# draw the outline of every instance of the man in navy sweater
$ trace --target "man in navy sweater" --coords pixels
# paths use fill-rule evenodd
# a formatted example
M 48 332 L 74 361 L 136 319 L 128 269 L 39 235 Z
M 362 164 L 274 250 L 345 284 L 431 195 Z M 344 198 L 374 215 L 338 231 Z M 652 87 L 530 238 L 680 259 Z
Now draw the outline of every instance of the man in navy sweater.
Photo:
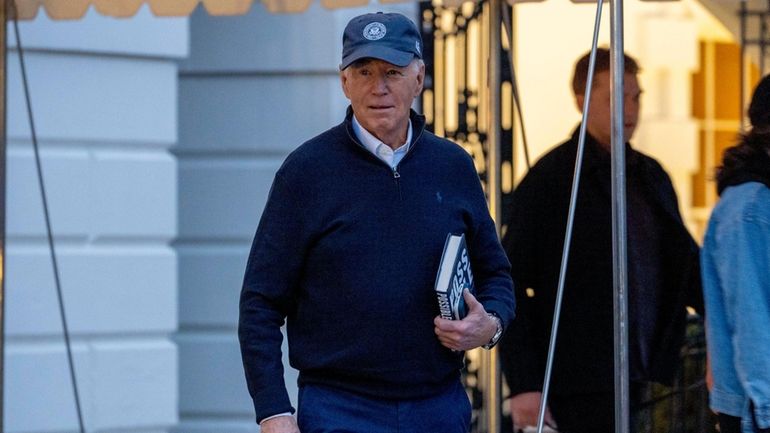
M 366 14 L 352 19 L 345 29 L 340 77 L 343 90 L 351 105 L 343 122 L 305 143 L 289 155 L 277 173 L 253 243 L 246 270 L 240 304 L 239 336 L 247 382 L 262 433 L 357 432 L 465 433 L 469 430 L 471 408 L 460 379 L 464 351 L 481 346 L 492 348 L 514 315 L 514 300 L 508 262 L 497 236 L 472 159 L 462 148 L 425 130 L 425 120 L 409 108 L 423 88 L 422 40 L 415 24 L 401 14 Z M 464 293 L 470 311 L 462 321 L 440 319 L 434 283 L 447 233 L 465 234 L 474 276 L 475 294 Z M 295 419 L 284 383 L 281 348 L 283 322 L 286 321 L 290 364 L 299 370 L 299 409 Z

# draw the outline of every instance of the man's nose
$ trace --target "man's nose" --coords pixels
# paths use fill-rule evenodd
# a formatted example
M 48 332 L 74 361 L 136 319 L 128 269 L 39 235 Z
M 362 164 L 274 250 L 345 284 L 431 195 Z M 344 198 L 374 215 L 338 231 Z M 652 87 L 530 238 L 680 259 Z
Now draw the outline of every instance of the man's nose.
M 377 76 L 375 79 L 374 85 L 374 89 L 375 93 L 381 94 L 389 92 L 388 91 L 387 82 L 385 76 Z

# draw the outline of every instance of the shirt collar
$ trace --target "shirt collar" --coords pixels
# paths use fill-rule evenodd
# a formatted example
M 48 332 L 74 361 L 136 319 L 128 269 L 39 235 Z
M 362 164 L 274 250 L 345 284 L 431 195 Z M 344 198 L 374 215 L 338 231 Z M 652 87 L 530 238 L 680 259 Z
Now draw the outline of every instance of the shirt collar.
M 358 139 L 365 148 L 375 155 L 378 155 L 378 149 L 381 146 L 389 147 L 364 128 L 357 119 L 354 113 L 352 120 L 353 131 Z M 400 153 L 408 151 L 412 138 L 413 132 L 411 119 L 409 119 L 406 140 L 403 144 L 393 151 L 393 153 L 399 152 Z

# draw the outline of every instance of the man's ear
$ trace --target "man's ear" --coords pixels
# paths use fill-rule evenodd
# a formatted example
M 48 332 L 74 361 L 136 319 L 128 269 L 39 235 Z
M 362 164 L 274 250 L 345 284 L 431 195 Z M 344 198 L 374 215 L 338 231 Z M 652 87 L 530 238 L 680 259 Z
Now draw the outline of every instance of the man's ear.
M 340 81 L 343 92 L 348 99 L 350 99 L 348 92 L 347 85 L 347 79 L 346 70 L 342 70 L 339 74 L 340 78 Z
M 585 95 L 583 94 L 577 94 L 579 95 L 575 95 L 575 100 L 578 111 L 581 113 L 583 112 L 583 107 L 585 99 Z
M 417 77 L 417 84 L 414 96 L 415 98 L 419 96 L 423 90 L 424 84 L 425 70 L 425 66 L 423 62 L 420 62 Z

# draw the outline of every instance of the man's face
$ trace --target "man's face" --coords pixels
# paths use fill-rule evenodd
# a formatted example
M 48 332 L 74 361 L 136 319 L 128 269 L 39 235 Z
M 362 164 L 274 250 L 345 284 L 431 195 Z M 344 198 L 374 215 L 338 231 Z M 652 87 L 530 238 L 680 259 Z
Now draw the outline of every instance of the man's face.
M 350 101 L 356 117 L 363 127 L 389 146 L 398 147 L 405 142 L 410 108 L 413 100 L 422 90 L 425 70 L 422 62 L 416 60 L 406 67 L 399 67 L 378 59 L 366 59 L 363 61 L 354 63 L 340 73 L 343 91 Z
M 602 71 L 595 74 L 586 128 L 589 134 L 595 138 L 602 146 L 609 150 L 611 141 L 612 131 L 610 102 L 611 102 L 610 86 L 611 78 L 609 71 Z M 630 140 L 637 126 L 639 115 L 641 90 L 639 86 L 637 78 L 634 74 L 626 73 L 624 77 L 624 135 L 626 141 Z M 582 113 L 584 99 L 584 95 L 577 95 L 576 101 Z

